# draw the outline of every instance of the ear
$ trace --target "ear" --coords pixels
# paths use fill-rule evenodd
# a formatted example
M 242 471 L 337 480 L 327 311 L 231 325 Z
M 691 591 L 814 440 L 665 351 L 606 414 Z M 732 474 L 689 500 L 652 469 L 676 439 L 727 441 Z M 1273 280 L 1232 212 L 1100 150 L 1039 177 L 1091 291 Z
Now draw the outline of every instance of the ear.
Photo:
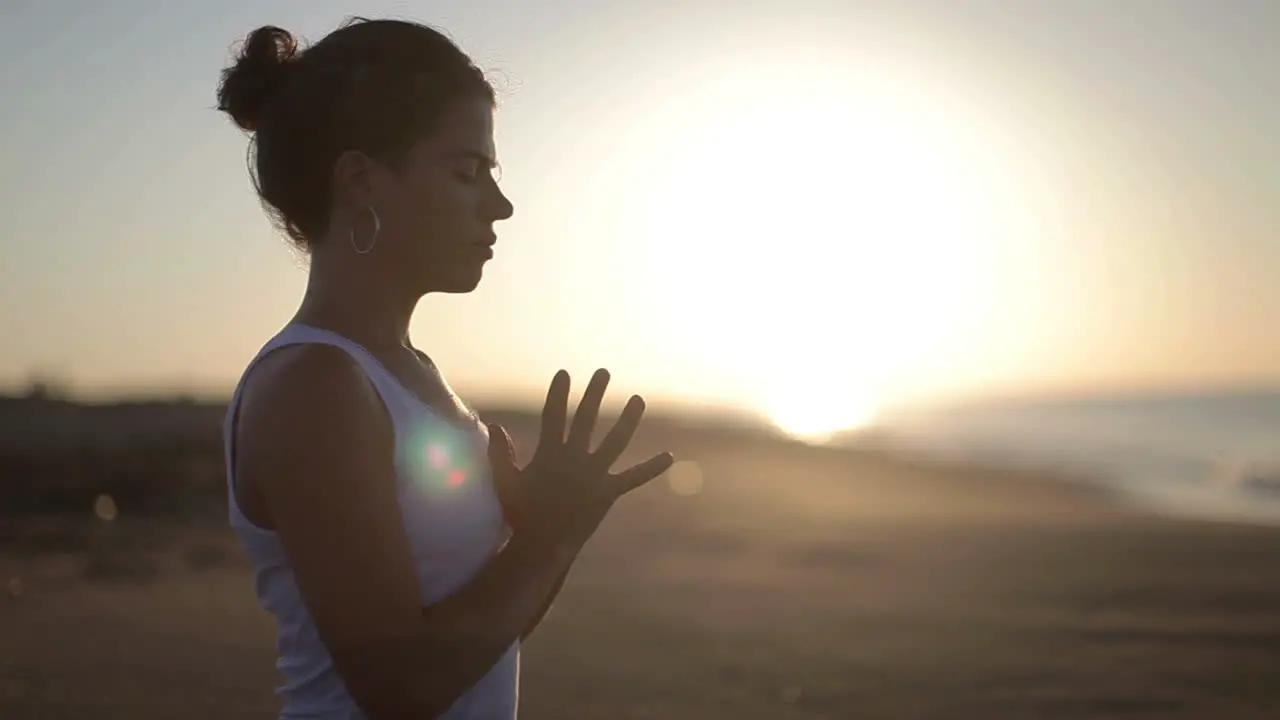
M 360 210 L 371 206 L 375 192 L 376 175 L 378 168 L 377 162 L 364 153 L 352 150 L 344 152 L 338 157 L 333 166 L 331 178 L 334 208 L 343 207 Z

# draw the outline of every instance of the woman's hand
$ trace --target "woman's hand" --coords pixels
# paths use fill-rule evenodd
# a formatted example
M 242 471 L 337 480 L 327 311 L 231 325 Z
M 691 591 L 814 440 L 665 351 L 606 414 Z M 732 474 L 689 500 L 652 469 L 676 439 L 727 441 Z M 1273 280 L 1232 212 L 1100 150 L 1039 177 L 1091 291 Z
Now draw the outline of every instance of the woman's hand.
M 641 398 L 634 395 L 595 451 L 589 448 L 610 374 L 603 368 L 594 374 L 566 432 L 570 379 L 568 373 L 560 370 L 552 380 L 544 405 L 539 443 L 532 459 L 523 469 L 516 465 L 513 441 L 500 425 L 489 424 L 489 456 L 495 484 L 507 521 L 516 535 L 532 535 L 552 543 L 579 547 L 589 539 L 618 498 L 660 476 L 674 462 L 671 453 L 661 453 L 615 474 L 610 469 L 629 446 L 646 406 Z

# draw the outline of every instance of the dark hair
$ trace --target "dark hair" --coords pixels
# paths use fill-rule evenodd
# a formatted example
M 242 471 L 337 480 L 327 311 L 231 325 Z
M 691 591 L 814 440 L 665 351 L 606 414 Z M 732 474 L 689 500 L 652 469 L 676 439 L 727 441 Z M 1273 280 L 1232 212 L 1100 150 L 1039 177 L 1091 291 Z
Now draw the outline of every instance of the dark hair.
M 217 93 L 218 109 L 228 114 L 240 128 L 255 134 L 250 147 L 250 171 L 255 187 L 269 214 L 301 249 L 310 249 L 326 229 L 330 207 L 330 182 L 334 163 L 343 152 L 357 150 L 394 165 L 431 129 L 448 104 L 463 97 L 480 97 L 493 104 L 494 89 L 467 55 L 439 31 L 414 22 L 355 18 L 304 50 L 287 30 L 267 25 L 249 33 L 233 65 L 223 70 Z

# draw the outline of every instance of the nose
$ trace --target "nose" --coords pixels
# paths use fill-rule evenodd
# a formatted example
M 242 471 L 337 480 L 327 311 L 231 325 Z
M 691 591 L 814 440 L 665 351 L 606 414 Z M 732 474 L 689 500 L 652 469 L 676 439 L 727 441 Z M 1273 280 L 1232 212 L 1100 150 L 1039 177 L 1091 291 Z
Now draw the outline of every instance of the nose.
M 489 222 L 499 221 L 509 219 L 514 214 L 514 207 L 495 180 L 485 184 L 488 186 L 478 207 L 483 215 L 483 219 Z
M 491 217 L 495 220 L 506 220 L 512 217 L 514 213 L 514 207 L 512 203 L 501 190 L 495 185 L 493 191 L 493 197 L 491 205 Z

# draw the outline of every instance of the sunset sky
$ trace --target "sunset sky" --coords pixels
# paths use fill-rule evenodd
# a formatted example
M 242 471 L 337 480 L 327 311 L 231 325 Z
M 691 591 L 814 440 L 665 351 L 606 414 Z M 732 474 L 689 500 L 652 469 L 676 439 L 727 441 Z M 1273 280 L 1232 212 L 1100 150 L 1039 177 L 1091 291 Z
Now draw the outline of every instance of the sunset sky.
M 305 268 L 273 231 L 253 196 L 245 166 L 245 137 L 213 109 L 215 84 L 233 43 L 265 22 L 317 39 L 349 15 L 398 15 L 443 27 L 495 78 L 501 94 L 496 137 L 506 191 L 517 206 L 477 293 L 423 301 L 413 335 L 467 397 L 539 396 L 557 367 L 583 375 L 607 365 L 620 389 L 796 417 L 846 422 L 879 406 L 953 395 L 1280 383 L 1280 3 L 1170 0 L 999 2 L 715 1 L 435 0 L 428 2 L 17 2 L 0 9 L 0 162 L 0 325 L 4 330 L 0 383 L 20 386 L 34 370 L 52 373 L 86 392 L 168 388 L 225 392 L 260 345 L 292 314 L 305 282 Z

